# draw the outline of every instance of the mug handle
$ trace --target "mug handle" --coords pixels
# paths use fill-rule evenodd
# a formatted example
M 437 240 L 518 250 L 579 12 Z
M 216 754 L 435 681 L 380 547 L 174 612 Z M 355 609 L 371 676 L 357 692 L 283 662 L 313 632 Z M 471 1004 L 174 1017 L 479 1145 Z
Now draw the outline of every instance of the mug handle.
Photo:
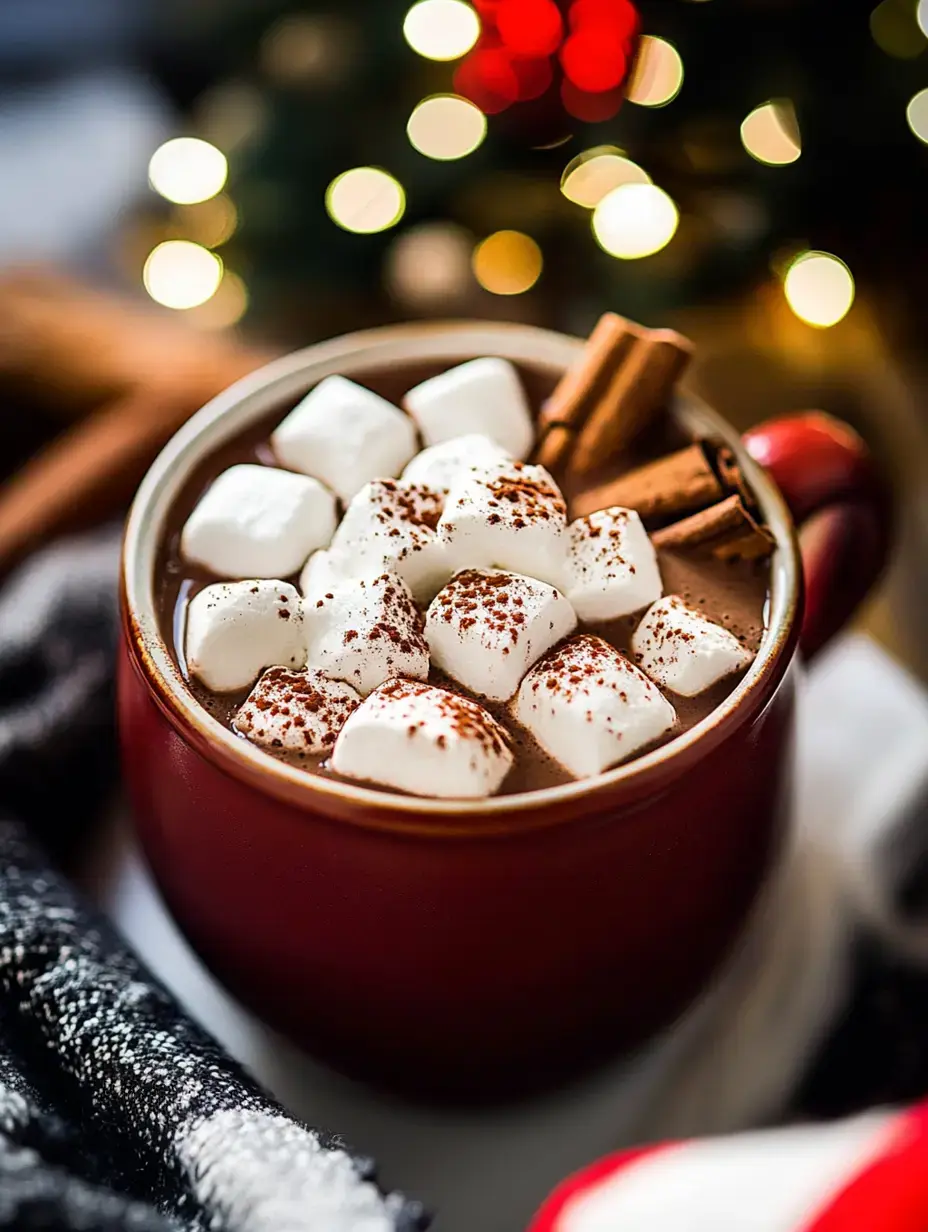
M 805 586 L 805 606 L 800 638 L 801 653 L 807 659 L 814 657 L 846 624 L 881 574 L 889 554 L 892 520 L 892 501 L 865 442 L 847 425 L 822 412 L 812 411 L 776 418 L 748 431 L 742 439 L 751 457 L 768 471 L 783 495 L 799 531 Z

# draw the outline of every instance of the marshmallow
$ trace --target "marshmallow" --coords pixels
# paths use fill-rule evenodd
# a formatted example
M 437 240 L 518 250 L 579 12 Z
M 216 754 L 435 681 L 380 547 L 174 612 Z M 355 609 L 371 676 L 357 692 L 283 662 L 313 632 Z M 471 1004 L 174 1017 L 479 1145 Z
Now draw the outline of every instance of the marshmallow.
M 313 478 L 270 467 L 246 464 L 232 466 L 217 478 L 189 516 L 181 534 L 181 552 L 186 560 L 201 565 L 214 574 L 236 579 L 285 577 L 297 573 L 311 552 L 328 545 L 336 526 L 335 503 L 332 493 Z
M 423 634 L 421 616 L 405 583 L 396 574 L 384 573 L 374 578 L 359 578 L 342 581 L 332 592 L 304 605 L 309 665 L 320 669 L 328 678 L 348 682 L 364 696 L 391 677 L 399 675 L 426 680 L 429 670 L 428 647 Z
M 553 587 L 535 579 L 508 572 L 470 570 L 458 574 L 437 596 L 429 607 L 426 620 L 426 634 L 434 664 L 477 695 L 493 700 L 506 700 L 515 693 L 523 676 L 537 659 L 576 627 L 576 616 L 568 600 Z
M 676 722 L 675 710 L 651 681 L 606 641 L 584 633 L 551 652 L 533 668 L 521 685 L 516 710 L 520 722 L 529 729 L 547 752 L 577 778 L 589 777 L 630 758 L 635 752 L 670 731 Z
M 409 463 L 402 475 L 404 482 L 422 484 L 444 494 L 448 492 L 454 481 L 463 473 L 467 473 L 476 468 L 492 467 L 512 460 L 502 447 L 485 435 L 473 434 L 453 438 L 423 450 Z
M 280 424 L 270 439 L 277 458 L 286 466 L 321 480 L 336 492 L 347 503 L 365 483 L 379 476 L 396 477 L 417 451 L 415 426 L 409 417 L 378 395 L 340 376 L 330 376 L 319 383 Z
M 422 383 L 406 394 L 404 405 L 417 423 L 426 445 L 431 446 L 467 434 L 482 434 L 496 442 L 513 457 L 524 459 L 530 453 L 534 440 L 534 428 L 529 404 L 516 369 L 508 361 L 498 358 L 481 358 L 460 365 Z
M 311 555 L 300 575 L 299 588 L 306 601 L 306 606 L 320 598 L 327 597 L 337 585 L 342 584 L 347 580 L 337 567 L 330 550 L 320 550 Z
M 451 487 L 438 528 L 438 536 L 447 548 L 452 569 L 479 568 L 499 568 L 541 579 L 559 587 L 563 585 L 568 540 L 565 502 L 553 479 L 544 468 L 515 462 L 462 475 Z
M 443 502 L 441 494 L 423 486 L 390 479 L 378 479 L 364 486 L 352 500 L 334 537 L 329 554 L 331 566 L 344 577 L 369 577 L 388 571 L 396 572 L 407 584 L 418 603 L 427 603 L 452 574 L 447 551 L 436 535 L 435 528 L 441 515 Z
M 633 636 L 632 649 L 642 669 L 662 686 L 685 697 L 695 696 L 727 676 L 746 668 L 754 657 L 731 632 L 712 622 L 677 596 L 669 596 L 653 604 L 645 614 Z
M 344 723 L 361 701 L 359 694 L 348 684 L 330 680 L 314 668 L 296 671 L 274 666 L 264 673 L 238 712 L 233 722 L 233 728 L 257 745 L 308 755 L 329 754 Z
M 188 672 L 213 692 L 230 692 L 249 687 L 264 668 L 280 665 L 300 668 L 306 661 L 305 636 L 301 598 L 293 586 L 278 580 L 259 579 L 213 584 L 198 592 L 190 602 L 186 611 L 185 655 Z
M 565 591 L 580 619 L 584 621 L 610 620 L 641 610 L 662 596 L 662 584 L 656 553 L 637 512 L 616 506 L 599 511 L 573 522 L 569 528 L 569 548 L 567 558 Z
M 442 689 L 409 680 L 393 680 L 377 689 L 349 718 L 338 737 L 332 759 L 332 769 L 346 777 L 368 781 L 418 796 L 445 798 L 482 798 L 496 793 L 513 763 L 513 757 L 505 731 L 479 704 Z

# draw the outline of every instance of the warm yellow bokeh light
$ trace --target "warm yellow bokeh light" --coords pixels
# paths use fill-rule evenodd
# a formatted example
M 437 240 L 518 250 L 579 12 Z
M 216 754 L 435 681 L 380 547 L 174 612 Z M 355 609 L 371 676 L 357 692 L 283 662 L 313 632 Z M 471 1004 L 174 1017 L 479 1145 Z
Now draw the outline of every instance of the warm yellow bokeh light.
M 400 302 L 422 310 L 437 309 L 461 297 L 473 286 L 471 264 L 474 237 L 465 229 L 450 222 L 436 221 L 414 226 L 396 238 L 389 252 L 385 267 L 385 279 L 388 290 Z
M 504 230 L 490 235 L 478 245 L 473 254 L 473 271 L 477 280 L 486 290 L 498 295 L 516 295 L 526 292 L 536 283 L 542 272 L 543 258 L 540 248 L 532 238 L 518 231 Z
M 226 270 L 215 294 L 206 302 L 190 311 L 189 316 L 190 323 L 203 330 L 221 330 L 231 328 L 241 320 L 248 308 L 248 294 L 246 286 L 238 275 Z
M 651 36 L 643 36 L 641 46 L 627 93 L 628 100 L 640 105 L 656 107 L 667 105 L 678 95 L 682 86 L 684 75 L 682 59 L 674 46 L 665 40 Z
M 656 253 L 667 245 L 675 234 L 679 221 L 678 209 L 672 199 L 661 189 L 652 184 L 625 184 L 607 194 L 595 209 L 592 221 L 593 232 L 601 247 L 612 256 L 623 259 L 639 259 Z
M 476 150 L 484 140 L 487 130 L 486 117 L 480 109 L 466 99 L 452 95 L 440 95 L 423 100 L 413 111 L 407 124 L 407 135 L 414 148 L 429 158 L 445 161 L 463 158 Z
M 184 240 L 172 240 L 161 243 L 149 255 L 143 268 L 143 283 L 150 297 L 165 307 L 180 310 L 194 308 L 210 299 L 217 291 L 223 276 L 223 263 L 217 256 L 200 245 Z
M 327 189 L 325 203 L 330 216 L 342 229 L 361 234 L 370 234 L 386 230 L 399 222 L 405 211 L 405 194 L 401 184 L 386 171 L 372 167 L 358 167 L 345 172 L 334 179 Z
M 870 18 L 870 29 L 875 42 L 888 55 L 902 59 L 915 59 L 925 51 L 925 37 L 920 17 L 916 12 L 914 0 L 883 0 L 872 12 Z
M 928 144 L 928 89 L 924 89 L 914 96 L 910 101 L 907 108 L 907 117 L 908 123 L 914 135 L 924 142 Z
M 238 213 L 235 205 L 226 194 L 220 194 L 207 201 L 191 205 L 177 207 L 176 216 L 180 230 L 184 236 L 205 247 L 216 248 L 227 242 L 236 231 L 238 224 Z
M 589 209 L 595 208 L 607 193 L 624 184 L 633 183 L 651 183 L 650 177 L 643 169 L 627 157 L 616 147 L 602 146 L 584 152 L 576 156 L 566 167 L 561 179 L 561 191 L 568 200 Z
M 403 28 L 405 38 L 414 51 L 425 58 L 438 61 L 454 60 L 466 54 L 475 44 L 480 34 L 480 19 L 474 9 L 462 0 L 419 0 L 407 13 Z
M 917 21 L 920 28 L 928 39 L 928 0 L 920 0 L 917 11 Z
M 771 100 L 754 109 L 741 124 L 741 138 L 746 151 L 758 161 L 770 165 L 786 165 L 797 161 L 801 154 L 801 138 L 794 108 L 790 100 Z
M 169 201 L 178 204 L 192 204 L 208 200 L 220 192 L 226 183 L 228 172 L 227 160 L 222 152 L 210 143 L 197 138 L 182 137 L 169 140 L 156 150 L 149 163 L 149 180 L 152 188 Z
M 838 323 L 850 310 L 855 298 L 854 280 L 848 267 L 837 257 L 823 252 L 808 252 L 794 259 L 785 275 L 784 290 L 788 304 L 796 316 L 808 324 L 820 328 L 828 328 Z

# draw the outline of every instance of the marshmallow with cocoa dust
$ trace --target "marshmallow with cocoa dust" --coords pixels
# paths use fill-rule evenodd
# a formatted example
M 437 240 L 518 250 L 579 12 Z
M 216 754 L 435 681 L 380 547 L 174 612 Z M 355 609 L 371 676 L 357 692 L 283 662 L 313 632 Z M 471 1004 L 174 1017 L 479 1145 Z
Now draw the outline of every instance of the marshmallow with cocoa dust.
M 639 611 L 661 597 L 663 590 L 656 552 L 637 513 L 627 508 L 611 507 L 577 520 L 570 525 L 565 590 L 580 619 L 586 621 L 602 621 L 618 618 Z
M 291 752 L 301 755 L 324 755 L 330 753 L 342 726 L 361 701 L 360 695 L 347 683 L 329 680 L 318 669 L 310 668 L 300 670 L 274 667 L 265 671 L 235 716 L 233 728 L 259 746 Z
M 249 687 L 264 669 L 271 666 L 301 667 L 307 659 L 301 597 L 293 586 L 278 580 L 256 579 L 210 585 L 197 593 L 187 607 L 184 649 L 188 672 L 213 692 L 230 692 Z
M 632 649 L 642 670 L 664 688 L 686 697 L 696 696 L 721 680 L 746 668 L 754 657 L 729 630 L 713 622 L 678 596 L 668 596 L 653 604 L 644 615 L 633 636 Z
M 309 666 L 319 668 L 327 678 L 348 682 L 364 697 L 389 678 L 400 675 L 425 681 L 429 671 L 429 653 L 424 634 L 422 617 L 407 586 L 397 574 L 385 572 L 375 577 L 344 580 L 332 590 L 304 604 Z
M 451 575 L 448 553 L 435 531 L 443 508 L 443 495 L 423 485 L 392 479 L 376 479 L 364 486 L 351 501 L 333 538 L 327 564 L 344 577 L 364 577 L 390 570 L 403 578 L 418 603 L 426 604 Z
M 375 393 L 336 374 L 321 381 L 282 422 L 270 437 L 275 456 L 285 466 L 321 480 L 346 503 L 368 482 L 376 477 L 397 477 L 417 451 L 416 427 L 408 416 Z
M 520 722 L 531 731 L 544 749 L 577 778 L 590 777 L 629 759 L 637 751 L 671 731 L 676 721 L 676 712 L 654 683 L 608 642 L 589 634 L 581 634 L 549 653 L 528 673 L 519 690 L 517 713 Z
M 476 468 L 484 468 L 515 460 L 502 447 L 486 435 L 472 434 L 455 437 L 422 450 L 407 466 L 402 477 L 405 482 L 422 484 L 446 495 L 453 483 L 462 475 Z
M 559 587 L 563 585 L 568 545 L 566 503 L 554 480 L 544 468 L 514 462 L 467 473 L 454 482 L 446 499 L 442 516 L 438 524 L 438 537 L 446 547 L 453 570 L 473 568 L 499 568 L 543 580 Z
M 220 576 L 234 579 L 287 577 L 297 572 L 312 552 L 328 545 L 336 526 L 335 500 L 333 494 L 314 478 L 271 467 L 241 463 L 226 470 L 213 482 L 186 521 L 181 534 L 181 551 L 184 558 Z
M 425 381 L 405 394 L 404 405 L 417 424 L 426 445 L 432 446 L 462 435 L 479 434 L 489 437 L 514 458 L 525 459 L 534 444 L 534 427 L 530 406 L 517 371 L 509 361 L 499 358 L 481 358 L 469 361 Z
M 479 704 L 443 689 L 410 680 L 391 680 L 372 693 L 345 723 L 337 740 L 332 759 L 332 769 L 346 777 L 424 797 L 455 799 L 481 799 L 492 795 L 500 788 L 514 760 L 506 732 Z
M 506 700 L 515 693 L 525 673 L 540 656 L 575 629 L 578 620 L 569 601 L 551 584 L 510 572 L 469 570 L 460 573 L 435 597 L 426 615 L 426 635 L 434 664 L 477 695 L 492 700 Z

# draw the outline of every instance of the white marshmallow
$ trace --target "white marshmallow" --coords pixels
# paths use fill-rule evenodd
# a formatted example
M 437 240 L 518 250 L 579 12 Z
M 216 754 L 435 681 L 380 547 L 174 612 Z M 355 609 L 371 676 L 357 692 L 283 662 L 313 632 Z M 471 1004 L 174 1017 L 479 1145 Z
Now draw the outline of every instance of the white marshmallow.
M 333 539 L 328 561 L 336 572 L 347 578 L 374 576 L 385 571 L 393 571 L 403 578 L 418 603 L 427 603 L 452 574 L 446 549 L 437 536 L 435 529 L 442 511 L 443 500 L 441 494 L 423 486 L 390 479 L 377 479 L 364 486 L 352 500 Z
M 513 460 L 502 447 L 485 435 L 473 434 L 453 438 L 422 450 L 407 466 L 402 477 L 405 482 L 421 484 L 445 494 L 461 474 L 470 472 L 474 468 L 492 467 Z
M 605 640 L 584 633 L 544 657 L 525 678 L 519 692 L 517 711 L 520 722 L 529 729 L 547 752 L 577 778 L 590 777 L 631 757 L 635 752 L 671 730 L 677 720 L 674 709 L 650 680 Z
M 212 484 L 188 518 L 181 535 L 181 551 L 184 558 L 222 576 L 237 579 L 286 577 L 298 571 L 312 551 L 327 546 L 336 527 L 335 496 L 315 479 L 270 467 L 242 463 L 224 471 Z
M 305 634 L 301 598 L 293 586 L 278 580 L 259 579 L 213 584 L 198 592 L 190 602 L 186 611 L 185 657 L 188 671 L 213 692 L 230 692 L 250 686 L 264 668 L 280 665 L 297 668 L 306 662 Z
M 272 448 L 280 461 L 292 469 L 320 479 L 336 492 L 347 503 L 365 483 L 379 476 L 397 477 L 417 449 L 415 425 L 409 417 L 378 395 L 340 376 L 330 376 L 319 383 L 280 424 L 271 437 Z
M 333 770 L 348 777 L 372 782 L 418 796 L 444 798 L 483 798 L 498 791 L 514 759 L 505 731 L 479 704 L 442 689 L 409 680 L 392 680 L 375 691 L 349 718 L 338 737 L 332 759 Z
M 711 621 L 678 596 L 669 596 L 653 604 L 645 614 L 633 636 L 632 649 L 643 671 L 664 687 L 685 697 L 695 696 L 725 677 L 748 666 L 754 657 L 732 633 Z
M 417 423 L 426 445 L 430 446 L 467 434 L 482 434 L 496 442 L 513 457 L 523 459 L 530 453 L 534 440 L 534 429 L 530 407 L 516 369 L 508 361 L 498 358 L 481 358 L 460 365 L 422 383 L 405 394 L 404 405 Z
M 566 593 L 581 621 L 610 620 L 641 610 L 662 596 L 663 588 L 656 553 L 637 512 L 619 507 L 611 507 L 574 521 L 569 528 L 569 547 L 566 570 Z
M 332 593 L 332 599 L 323 594 L 313 602 L 304 603 L 309 665 L 320 669 L 329 678 L 348 682 L 365 696 L 390 677 L 399 675 L 426 680 L 429 670 L 429 654 L 422 628 L 422 618 L 405 583 L 396 574 L 384 573 L 374 578 L 360 578 L 343 581 Z
M 330 550 L 321 550 L 314 553 L 308 560 L 300 575 L 299 588 L 303 595 L 307 606 L 334 591 L 335 587 L 347 580 L 337 567 Z
M 328 679 L 315 668 L 296 671 L 281 667 L 273 667 L 264 673 L 238 711 L 233 723 L 234 729 L 259 746 L 282 749 L 304 755 L 330 754 L 341 727 L 361 701 L 359 694 L 348 684 Z
M 426 620 L 426 634 L 434 664 L 477 695 L 493 700 L 506 700 L 515 693 L 524 675 L 536 660 L 577 626 L 576 616 L 568 600 L 550 584 L 509 572 L 468 570 L 457 575 L 437 596 L 429 607 Z
M 446 545 L 452 569 L 479 568 L 499 568 L 541 579 L 559 587 L 563 587 L 568 539 L 565 502 L 553 479 L 544 468 L 515 462 L 462 475 L 451 487 L 438 528 L 439 539 Z

